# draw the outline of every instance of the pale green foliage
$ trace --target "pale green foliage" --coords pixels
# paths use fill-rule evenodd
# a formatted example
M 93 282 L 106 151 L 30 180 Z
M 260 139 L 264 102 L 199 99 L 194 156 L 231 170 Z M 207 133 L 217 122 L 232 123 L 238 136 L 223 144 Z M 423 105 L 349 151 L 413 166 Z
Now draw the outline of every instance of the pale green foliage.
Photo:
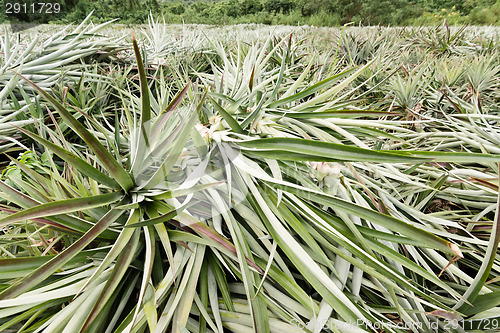
M 137 42 L 114 41 L 124 51 L 99 59 L 102 37 L 80 35 L 96 45 L 86 53 L 62 33 L 59 43 L 75 52 L 75 59 L 50 55 L 42 68 L 57 68 L 63 80 L 56 82 L 30 75 L 21 65 L 14 68 L 22 77 L 4 71 L 7 92 L 1 96 L 9 107 L 0 113 L 0 146 L 12 159 L 0 165 L 0 254 L 0 331 L 55 332 L 318 332 L 375 332 L 371 324 L 384 325 L 386 332 L 427 332 L 462 332 L 461 328 L 448 328 L 443 318 L 462 319 L 498 317 L 500 282 L 498 203 L 500 150 L 497 43 L 480 43 L 473 28 L 434 31 L 394 29 L 331 31 L 277 27 L 275 31 L 252 27 L 207 31 L 204 37 L 187 26 L 182 29 L 183 40 L 170 32 L 182 30 L 151 21 Z M 96 62 L 91 66 L 72 63 L 90 57 Z M 79 30 L 95 32 L 85 24 Z M 357 323 L 357 328 L 346 328 L 347 323 Z M 118 28 L 112 34 L 126 34 Z

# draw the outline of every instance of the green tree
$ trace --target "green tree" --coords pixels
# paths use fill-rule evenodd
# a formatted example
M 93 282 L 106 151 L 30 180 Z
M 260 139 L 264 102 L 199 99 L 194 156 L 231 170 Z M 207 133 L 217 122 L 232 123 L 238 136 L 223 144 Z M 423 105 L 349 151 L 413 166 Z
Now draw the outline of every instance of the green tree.
M 175 15 L 182 15 L 186 10 L 186 8 L 183 2 L 168 3 L 164 2 L 162 5 L 167 11 Z
M 240 0 L 239 2 L 239 6 L 240 10 L 243 15 L 253 14 L 257 14 L 258 12 L 262 11 L 263 7 L 260 1 L 258 0 Z
M 301 14 L 304 16 L 309 16 L 323 12 L 335 12 L 335 0 L 300 0 L 296 2 L 299 9 L 300 7 Z
M 367 1 L 363 2 L 360 13 L 361 23 L 365 25 L 396 25 L 401 24 L 404 19 L 408 16 L 410 4 L 406 0 L 380 0 L 378 1 Z
M 343 24 L 351 22 L 354 16 L 360 12 L 362 8 L 362 1 L 358 0 L 334 0 L 334 5 L 335 11 L 340 15 L 341 19 L 341 24 Z
M 498 0 L 489 6 L 483 7 L 476 7 L 470 11 L 469 20 L 474 24 L 487 24 L 489 25 L 500 24 L 500 1 Z
M 227 16 L 235 18 L 241 15 L 242 12 L 240 6 L 240 1 L 238 0 L 225 0 L 224 3 L 224 11 Z
M 284 13 L 289 13 L 293 8 L 294 3 L 290 0 L 268 0 L 264 2 L 264 7 L 267 12 Z

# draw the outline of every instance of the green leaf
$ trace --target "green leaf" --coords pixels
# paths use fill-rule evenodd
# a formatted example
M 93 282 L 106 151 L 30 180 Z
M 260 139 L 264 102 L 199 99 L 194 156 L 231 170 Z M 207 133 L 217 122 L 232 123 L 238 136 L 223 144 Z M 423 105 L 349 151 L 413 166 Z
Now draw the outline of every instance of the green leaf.
M 83 291 L 87 286 L 98 278 L 112 263 L 120 254 L 129 243 L 131 238 L 134 234 L 134 229 L 125 229 L 120 232 L 120 234 L 114 243 L 112 247 L 107 253 L 105 257 L 101 262 L 99 266 L 82 287 L 78 293 L 75 297 Z M 139 210 L 133 210 L 129 216 L 126 225 L 133 223 L 136 223 L 139 219 Z
M 389 112 L 385 111 L 369 110 L 340 110 L 332 109 L 334 110 L 329 110 L 317 112 L 286 112 L 286 117 L 297 119 L 319 119 L 323 118 L 330 119 L 328 118 L 347 117 L 363 117 L 374 116 L 378 117 L 383 116 L 390 116 L 397 115 L 397 113 Z M 279 113 L 284 113 L 283 111 Z
M 190 86 L 189 82 L 174 98 L 162 112 L 158 117 L 154 123 L 152 127 L 152 136 L 151 134 L 152 139 L 156 138 L 162 129 L 166 122 L 168 118 L 168 116 L 166 113 L 173 111 L 178 105 L 182 100 L 187 92 Z
M 75 119 L 71 113 L 67 111 L 65 107 L 53 97 L 46 92 L 31 81 L 19 74 L 17 74 L 29 84 L 58 110 L 60 115 L 68 124 L 86 143 L 89 147 L 96 155 L 109 173 L 120 185 L 126 192 L 134 185 L 130 176 L 118 162 L 114 158 L 108 150 L 100 143 L 98 139 L 91 134 L 77 119 Z
M 183 196 L 210 188 L 221 184 L 225 182 L 225 180 L 221 181 L 209 183 L 195 185 L 189 188 L 183 189 L 178 189 L 167 191 L 166 192 L 150 197 L 154 200 L 162 200 Z
M 174 110 L 180 103 L 184 97 L 188 90 L 188 88 L 192 85 L 189 83 L 187 84 L 186 84 L 182 90 L 178 92 L 178 93 L 174 98 L 162 112 L 162 113 L 166 113 Z
M 294 138 L 266 138 L 254 140 L 244 141 L 237 143 L 244 149 L 255 154 L 269 158 L 286 158 L 283 152 L 288 152 L 290 157 L 287 160 L 297 160 L 301 157 L 308 158 L 305 160 L 325 161 L 337 160 L 388 163 L 418 163 L 426 160 L 434 162 L 454 162 L 461 163 L 500 162 L 500 155 L 485 154 L 477 153 L 460 153 L 428 151 L 403 151 L 381 150 L 372 150 L 334 143 Z
M 134 324 L 140 311 L 143 306 L 143 303 L 146 292 L 150 283 L 154 263 L 155 249 L 156 244 L 154 236 L 154 229 L 149 226 L 147 227 L 143 227 L 145 243 L 145 255 L 143 263 L 143 269 L 141 286 L 138 297 L 138 305 L 135 310 L 134 316 L 132 322 Z
M 473 306 L 470 306 L 461 312 L 467 316 L 472 316 L 480 313 L 487 310 L 491 309 L 500 305 L 500 291 L 493 292 L 477 296 L 472 303 Z
M 483 287 L 488 278 L 496 259 L 500 242 L 500 191 L 498 191 L 497 202 L 497 209 L 496 209 L 494 222 L 492 228 L 487 250 L 480 268 L 477 273 L 473 281 L 463 296 L 463 299 L 453 308 L 460 312 L 467 311 L 471 306 L 465 302 L 473 303 L 476 298 Z M 498 166 L 498 170 L 500 173 L 500 163 Z
M 65 161 L 70 165 L 73 166 L 83 174 L 97 181 L 101 184 L 106 185 L 110 187 L 115 189 L 119 189 L 120 185 L 114 180 L 103 173 L 79 157 L 68 151 L 46 140 L 35 134 L 25 130 L 19 128 L 22 132 L 35 140 L 35 141 L 41 143 L 45 147 L 53 152 L 58 156 Z
M 229 311 L 235 311 L 233 303 L 231 294 L 229 290 L 229 286 L 227 280 L 226 275 L 223 270 L 215 256 L 210 254 L 208 258 L 212 274 L 216 281 L 223 299 L 224 304 Z
M 13 298 L 32 288 L 40 283 L 66 264 L 70 260 L 77 255 L 96 238 L 122 215 L 123 211 L 115 210 L 110 210 L 107 214 L 102 217 L 92 228 L 79 239 L 68 247 L 62 252 L 15 283 L 14 283 L 0 293 L 0 299 Z
M 261 111 L 265 100 L 265 96 L 262 96 L 262 97 L 259 103 L 255 109 L 247 116 L 241 124 L 241 128 L 245 129 L 250 125 L 253 120 L 257 118 L 262 112 Z
M 138 44 L 133 34 L 132 37 L 133 47 L 139 73 L 141 96 L 141 127 L 145 140 L 148 145 L 150 125 L 151 115 L 151 110 L 149 92 L 149 88 L 147 83 L 147 79 L 145 70 L 141 55 Z
M 202 304 L 197 304 L 200 309 L 200 312 L 204 310 L 208 309 L 208 260 L 205 259 L 202 264 L 199 280 L 199 302 Z M 200 316 L 199 325 L 199 333 L 206 333 L 206 327 L 207 319 L 204 315 Z M 195 299 L 196 302 L 196 296 Z
M 383 226 L 395 232 L 397 232 L 409 238 L 417 239 L 430 248 L 438 249 L 444 252 L 456 255 L 458 248 L 453 244 L 443 239 L 413 225 L 398 219 L 344 200 L 340 199 L 328 194 L 292 185 L 294 184 L 287 185 L 283 183 L 279 184 L 275 182 L 274 187 L 320 204 L 327 205 L 331 207 Z
M 165 180 L 167 176 L 178 159 L 189 138 L 190 131 L 195 122 L 197 118 L 196 112 L 194 111 L 183 127 L 173 143 L 173 147 L 172 148 L 158 169 L 150 179 L 146 183 L 141 185 L 140 188 L 144 188 L 149 189 L 153 188 Z
M 95 302 L 93 307 L 85 321 L 82 328 L 82 333 L 88 327 L 89 327 L 99 314 L 111 297 L 115 290 L 123 281 L 123 277 L 128 269 L 133 259 L 136 255 L 136 251 L 138 247 L 140 238 L 140 231 L 135 230 L 131 238 L 118 257 L 111 273 L 106 282 L 104 288 Z
M 123 193 L 119 192 L 110 193 L 94 196 L 62 200 L 38 205 L 8 216 L 0 220 L 0 226 L 6 225 L 23 220 L 49 216 L 70 213 L 104 206 L 114 202 L 123 197 Z
M 141 227 L 152 226 L 157 224 L 166 222 L 170 220 L 174 217 L 178 215 L 182 209 L 176 209 L 178 210 L 173 210 L 161 216 L 135 223 L 128 224 L 123 228 L 134 228 Z M 180 207 L 183 208 L 185 207 Z
M 287 161 L 304 162 L 308 161 L 325 162 L 341 162 L 342 160 L 333 158 L 315 155 L 306 154 L 298 153 L 294 153 L 287 151 L 275 149 L 276 150 L 247 150 L 243 147 L 246 156 L 267 159 L 272 159 L 282 161 Z
M 335 308 L 341 318 L 347 321 L 354 321 L 358 319 L 366 320 L 366 318 L 356 304 L 355 304 L 339 289 L 325 272 L 320 267 L 307 253 L 304 249 L 292 236 L 272 212 L 264 198 L 253 183 L 249 182 L 248 184 L 255 200 L 253 208 L 259 215 L 273 239 L 278 242 L 280 248 L 304 277 L 314 288 L 330 305 Z
M 407 152 L 396 154 L 389 151 L 378 151 L 327 142 L 318 141 L 295 138 L 266 138 L 254 140 L 244 141 L 238 143 L 244 150 L 256 154 L 264 155 L 268 158 L 284 159 L 289 160 L 297 160 L 297 158 L 306 158 L 310 156 L 307 160 L 322 161 L 330 161 L 334 160 L 351 161 L 403 163 L 411 163 L 420 162 L 422 158 L 410 156 Z M 282 152 L 288 153 L 288 158 Z
M 272 101 L 279 91 L 283 80 L 285 70 L 289 55 L 290 51 L 290 47 L 291 39 L 292 35 L 290 35 L 289 43 L 284 56 L 281 61 L 280 71 L 278 77 L 278 79 L 273 90 L 269 99 L 271 101 Z
M 407 154 L 413 157 L 420 158 L 424 158 L 430 161 L 435 162 L 444 162 L 467 163 L 488 163 L 492 162 L 496 163 L 500 162 L 500 154 L 473 153 L 463 153 L 432 151 L 391 151 L 392 153 L 397 154 Z
M 148 284 L 144 298 L 143 303 L 144 310 L 148 325 L 150 332 L 155 332 L 157 323 L 157 308 L 155 300 L 155 291 L 154 287 L 150 284 Z
M 92 226 L 92 224 L 82 219 L 69 215 L 65 214 L 63 215 L 56 215 L 46 218 L 37 218 L 36 221 L 37 221 L 58 227 L 60 226 L 77 232 L 84 233 L 88 231 Z M 9 199 L 18 205 L 24 208 L 28 208 L 39 205 L 40 203 L 25 195 L 1 181 L 0 182 L 0 189 L 4 194 L 8 195 Z M 99 236 L 108 239 L 115 239 L 117 235 L 115 231 L 110 230 L 106 230 Z
M 22 278 L 34 270 L 56 257 L 56 255 L 45 255 L 41 256 L 10 258 L 0 259 L 1 272 L 2 279 L 7 279 Z M 100 249 L 84 250 L 77 254 L 64 265 L 71 266 L 77 264 L 79 265 L 87 259 L 100 252 Z
M 221 106 L 210 96 L 212 103 L 223 118 L 226 121 L 233 131 L 237 133 L 242 134 L 244 133 L 244 131 L 238 122 L 234 119 L 232 115 L 231 115 Z
M 274 108 L 280 105 L 295 101 L 298 101 L 307 97 L 327 87 L 333 83 L 337 81 L 346 76 L 357 68 L 352 68 L 323 80 L 304 90 L 298 93 L 271 103 L 266 107 L 270 108 Z
M 174 316 L 172 322 L 180 325 L 186 325 L 191 311 L 192 306 L 194 302 L 194 297 L 200 274 L 202 265 L 204 261 L 205 251 L 205 245 L 196 245 L 194 249 L 194 262 L 193 267 L 189 275 L 189 278 L 186 285 L 179 302 L 176 308 Z M 183 330 L 178 330 L 174 328 L 173 333 L 179 333 Z

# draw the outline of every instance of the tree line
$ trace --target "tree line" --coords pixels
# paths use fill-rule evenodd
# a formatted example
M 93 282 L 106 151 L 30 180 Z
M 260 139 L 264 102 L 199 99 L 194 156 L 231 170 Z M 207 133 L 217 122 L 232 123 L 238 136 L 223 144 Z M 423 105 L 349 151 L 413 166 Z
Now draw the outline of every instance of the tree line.
M 500 24 L 500 0 L 221 0 L 217 1 L 201 0 L 192 1 L 168 0 L 47 0 L 59 4 L 61 9 L 58 13 L 19 13 L 15 15 L 5 13 L 7 0 L 3 0 L 4 9 L 0 14 L 0 22 L 4 23 L 14 21 L 36 23 L 66 23 L 79 22 L 93 10 L 93 21 L 104 21 L 115 19 L 120 23 L 128 24 L 145 23 L 150 12 L 155 16 L 164 18 L 169 23 L 235 24 L 242 23 L 336 26 L 351 22 L 361 25 L 417 25 L 438 23 L 445 19 L 451 24 Z M 26 0 L 17 0 L 26 4 Z M 38 0 L 27 0 L 33 2 Z

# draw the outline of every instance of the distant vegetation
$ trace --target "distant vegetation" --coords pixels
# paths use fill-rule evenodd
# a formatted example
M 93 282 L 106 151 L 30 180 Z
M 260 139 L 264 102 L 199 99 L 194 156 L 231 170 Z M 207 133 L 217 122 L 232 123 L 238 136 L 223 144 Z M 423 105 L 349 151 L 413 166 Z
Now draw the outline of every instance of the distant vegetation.
M 411 25 L 432 24 L 446 19 L 450 24 L 460 24 L 464 23 L 494 25 L 500 24 L 500 0 L 370 0 L 366 1 L 356 0 L 253 0 L 189 1 L 169 0 L 165 1 L 153 0 L 57 0 L 62 9 L 58 15 L 41 15 L 25 17 L 8 17 L 5 13 L 5 0 L 0 16 L 0 22 L 19 21 L 31 21 L 35 23 L 68 23 L 81 21 L 93 10 L 93 19 L 103 21 L 117 18 L 120 23 L 130 24 L 135 23 L 146 23 L 150 11 L 157 17 L 164 16 L 167 23 L 233 24 L 248 23 L 329 26 L 336 26 L 351 22 L 362 25 Z
M 50 333 L 283 333 L 408 333 L 499 332 L 500 314 L 500 172 L 500 27 L 456 27 L 443 24 L 431 27 L 333 27 L 241 25 L 221 26 L 169 25 L 153 21 L 141 26 L 91 24 L 91 17 L 77 26 L 41 26 L 12 35 L 6 28 L 0 39 L 0 333 Z

